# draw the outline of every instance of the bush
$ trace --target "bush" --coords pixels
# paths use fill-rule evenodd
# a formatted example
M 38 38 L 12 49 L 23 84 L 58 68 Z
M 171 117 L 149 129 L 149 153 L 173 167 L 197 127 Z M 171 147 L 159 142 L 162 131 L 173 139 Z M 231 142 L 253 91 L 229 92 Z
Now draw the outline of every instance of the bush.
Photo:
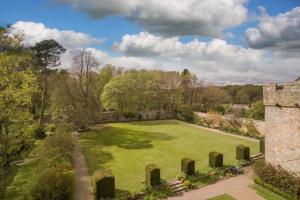
M 238 145 L 236 148 L 236 159 L 239 160 L 250 160 L 250 148 L 247 146 L 242 145 Z
M 216 152 L 210 152 L 209 155 L 209 165 L 211 168 L 222 167 L 223 165 L 223 154 Z
M 285 170 L 280 167 L 275 167 L 269 164 L 267 164 L 263 161 L 258 161 L 254 166 L 254 170 L 258 177 L 265 183 L 271 185 L 281 191 L 296 199 L 300 197 L 300 178 L 295 176 L 295 175 Z
M 191 108 L 187 106 L 180 106 L 178 109 L 178 115 L 179 119 L 190 123 L 193 122 L 194 118 L 194 114 Z
M 185 173 L 187 175 L 195 175 L 195 161 L 188 158 L 185 158 L 181 160 L 181 171 Z
M 150 164 L 146 166 L 145 171 L 145 176 L 146 188 L 147 188 L 160 185 L 161 182 L 160 177 L 160 170 L 157 166 L 153 164 Z
M 40 139 L 42 139 L 46 137 L 46 135 L 44 129 L 40 127 L 36 127 L 34 131 L 34 134 L 35 138 Z
M 70 162 L 71 160 L 71 155 L 73 147 L 72 140 L 70 134 L 61 132 L 57 132 L 57 133 L 53 135 L 46 138 L 44 148 L 44 153 L 47 157 L 51 165 L 55 166 L 58 163 L 65 162 Z
M 112 174 L 111 171 L 106 170 L 102 170 L 100 171 L 96 171 L 93 175 L 92 179 L 93 181 L 94 191 L 96 195 L 96 199 L 110 198 L 114 198 L 115 196 L 116 191 L 115 188 L 115 178 Z
M 260 148 L 260 152 L 264 154 L 265 154 L 265 137 L 262 137 L 259 142 Z
M 71 171 L 61 170 L 64 168 L 50 168 L 52 169 L 47 169 L 44 171 L 42 173 L 39 177 L 36 183 L 33 187 L 31 191 L 32 196 L 34 200 L 69 200 L 73 199 L 74 179 L 74 175 L 73 171 Z

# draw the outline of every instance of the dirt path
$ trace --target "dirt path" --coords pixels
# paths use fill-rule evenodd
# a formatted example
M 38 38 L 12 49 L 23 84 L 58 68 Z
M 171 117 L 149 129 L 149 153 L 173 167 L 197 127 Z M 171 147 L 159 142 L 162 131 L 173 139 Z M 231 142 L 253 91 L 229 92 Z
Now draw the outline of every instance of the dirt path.
M 246 168 L 245 170 L 245 174 L 225 180 L 202 188 L 185 193 L 181 196 L 173 197 L 167 199 L 172 200 L 203 200 L 227 193 L 228 194 L 238 200 L 264 200 L 264 198 L 260 196 L 251 188 L 248 186 L 253 184 L 253 173 L 251 168 Z
M 78 132 L 74 132 L 73 134 L 72 132 L 72 138 L 74 142 L 74 146 L 73 155 L 72 155 L 74 163 L 75 179 L 75 189 L 74 200 L 93 200 L 94 198 L 93 193 L 93 189 L 91 181 L 91 177 L 88 174 L 87 166 L 86 165 L 84 156 L 78 140 L 79 138 L 79 134 Z
M 181 123 L 185 124 L 189 126 L 195 127 L 201 129 L 210 131 L 210 133 L 213 132 L 213 133 L 217 133 L 233 137 L 243 139 L 254 142 L 257 142 L 258 144 L 259 140 L 258 139 L 242 136 L 228 133 L 221 131 L 217 129 L 209 128 L 194 124 L 192 124 L 184 122 L 178 120 L 179 123 Z

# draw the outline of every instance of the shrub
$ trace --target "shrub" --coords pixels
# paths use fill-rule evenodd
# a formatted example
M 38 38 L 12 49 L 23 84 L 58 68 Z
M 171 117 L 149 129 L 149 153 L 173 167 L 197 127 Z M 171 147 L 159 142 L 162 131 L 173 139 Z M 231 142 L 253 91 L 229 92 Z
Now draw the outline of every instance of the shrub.
M 96 171 L 93 175 L 92 179 L 94 188 L 94 190 L 96 197 L 97 200 L 99 199 L 108 198 L 114 198 L 115 196 L 116 191 L 115 190 L 115 178 L 109 170 L 103 170 L 99 171 Z
M 53 135 L 46 138 L 44 148 L 44 153 L 47 157 L 51 165 L 55 166 L 58 163 L 66 161 L 69 162 L 71 161 L 71 155 L 73 147 L 72 140 L 70 134 L 66 133 L 58 132 L 57 133 Z
M 265 137 L 262 137 L 259 142 L 260 150 L 260 152 L 264 154 L 265 152 Z
M 187 122 L 191 122 L 189 123 L 193 122 L 194 116 L 194 114 L 191 108 L 187 106 L 180 106 L 178 109 L 178 115 L 179 119 Z
M 223 165 L 223 154 L 216 152 L 210 152 L 209 155 L 209 166 L 213 168 L 220 167 L 224 166 Z
M 247 146 L 242 145 L 238 145 L 236 148 L 236 159 L 239 160 L 250 160 L 250 148 Z
M 46 137 L 46 135 L 44 129 L 40 127 L 36 127 L 34 131 L 34 134 L 35 138 L 40 139 L 42 139 Z
M 160 185 L 161 182 L 160 177 L 160 170 L 157 166 L 153 164 L 150 164 L 146 166 L 145 171 L 145 175 L 146 181 L 145 179 L 147 189 L 149 187 L 157 186 Z
M 185 158 L 181 160 L 181 171 L 185 173 L 187 175 L 195 175 L 195 161 L 188 158 Z
M 280 167 L 279 166 L 275 167 L 270 164 L 267 164 L 263 161 L 258 161 L 254 166 L 254 170 L 257 175 L 261 180 L 267 184 L 269 184 L 285 193 L 296 199 L 300 197 L 300 178 L 295 176 L 295 175 L 285 170 Z
M 73 171 L 69 171 L 63 170 L 56 168 L 50 168 L 52 169 L 47 169 L 44 171 L 42 173 L 39 177 L 36 183 L 33 187 L 31 191 L 32 196 L 34 200 L 69 200 L 73 199 L 74 179 L 74 175 Z

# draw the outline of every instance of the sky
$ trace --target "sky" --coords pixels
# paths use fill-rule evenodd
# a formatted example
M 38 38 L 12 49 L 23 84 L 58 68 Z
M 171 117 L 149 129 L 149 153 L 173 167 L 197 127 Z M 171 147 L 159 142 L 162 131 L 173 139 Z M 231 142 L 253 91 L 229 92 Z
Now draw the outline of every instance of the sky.
M 1 9 L 0 16 L 0 26 L 11 25 L 15 33 L 20 32 L 24 34 L 24 45 L 31 46 L 43 40 L 54 39 L 63 45 L 67 50 L 65 54 L 61 56 L 62 68 L 68 68 L 72 66 L 72 57 L 83 49 L 92 52 L 102 65 L 110 64 L 126 68 L 172 70 L 181 71 L 186 68 L 203 80 L 208 83 L 223 84 L 234 84 L 283 82 L 292 81 L 300 76 L 300 0 L 175 0 L 170 1 L 156 0 L 0 0 Z

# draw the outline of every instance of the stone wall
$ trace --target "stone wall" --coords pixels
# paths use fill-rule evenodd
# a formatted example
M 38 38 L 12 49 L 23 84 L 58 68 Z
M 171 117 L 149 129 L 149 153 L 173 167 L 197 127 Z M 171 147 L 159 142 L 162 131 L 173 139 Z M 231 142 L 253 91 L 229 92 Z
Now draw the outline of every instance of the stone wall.
M 103 112 L 101 113 L 101 117 L 99 121 L 96 123 L 103 123 L 120 122 L 139 121 L 153 120 L 168 119 L 172 119 L 176 118 L 176 113 L 172 112 L 168 112 L 164 110 L 154 110 L 150 111 L 140 112 L 130 117 L 129 116 L 125 116 L 119 112 L 113 111 L 107 112 Z
M 265 85 L 263 88 L 264 95 L 265 115 L 266 137 L 266 151 L 265 153 L 266 161 L 274 165 L 279 165 L 287 170 L 292 171 L 300 175 L 300 103 L 300 82 L 293 82 L 281 85 L 273 84 Z

